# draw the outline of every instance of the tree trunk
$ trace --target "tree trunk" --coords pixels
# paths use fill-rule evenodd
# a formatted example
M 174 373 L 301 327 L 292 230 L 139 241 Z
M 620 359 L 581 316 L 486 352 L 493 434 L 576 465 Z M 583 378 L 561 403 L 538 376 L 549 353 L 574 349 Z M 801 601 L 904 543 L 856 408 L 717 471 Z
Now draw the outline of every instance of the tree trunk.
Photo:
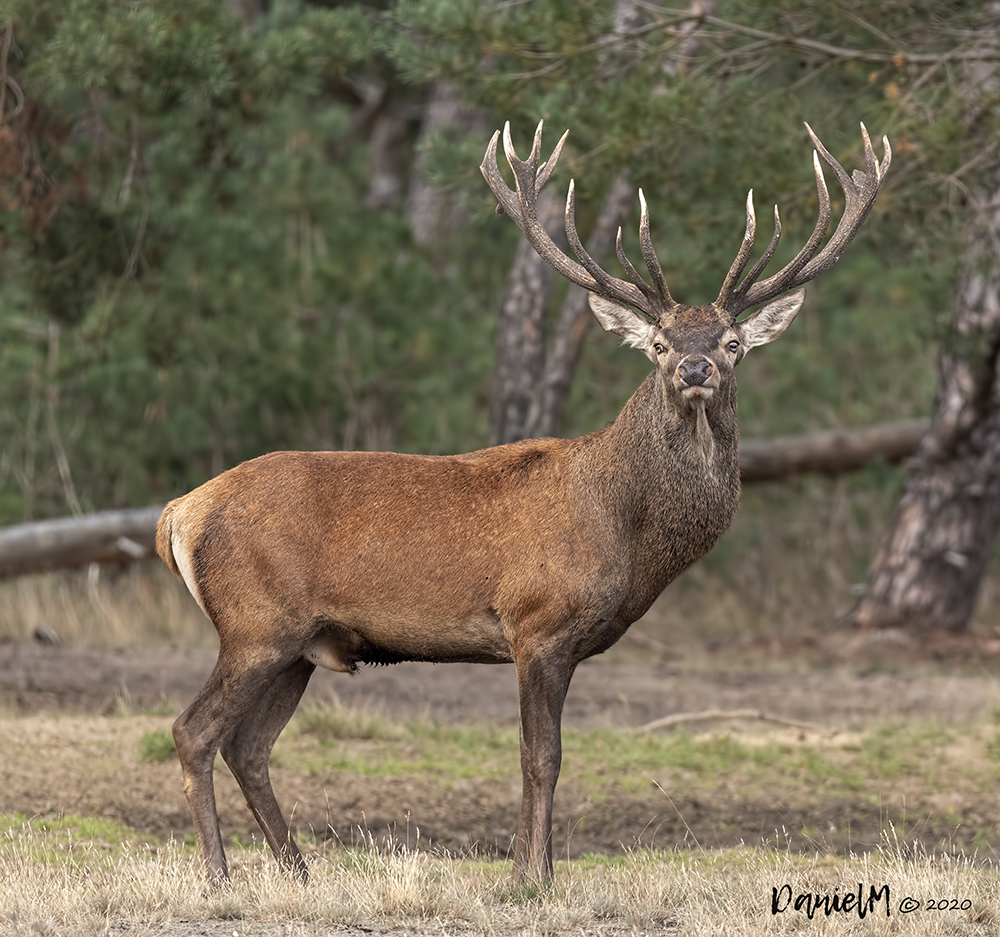
M 589 306 L 587 291 L 575 285 L 571 285 L 556 323 L 551 348 L 545 363 L 541 386 L 537 386 L 525 429 L 525 438 L 559 435 L 561 420 L 585 336 L 593 319 Z M 613 183 L 587 243 L 587 251 L 599 262 L 610 252 L 616 234 L 619 221 L 627 212 L 634 195 L 626 172 L 622 172 Z
M 492 403 L 490 445 L 496 445 L 529 437 L 528 421 L 541 380 L 545 362 L 545 312 L 555 274 L 554 269 L 538 255 L 526 239 L 522 238 L 518 245 L 498 319 L 496 365 Z M 553 239 L 563 247 L 565 240 L 562 223 L 563 211 L 558 198 L 550 191 L 543 191 L 537 198 L 538 220 Z
M 465 212 L 454 196 L 431 184 L 426 174 L 429 152 L 435 144 L 435 137 L 450 126 L 460 136 L 480 131 L 487 137 L 487 119 L 484 110 L 465 103 L 461 98 L 458 89 L 452 82 L 437 81 L 432 85 L 425 108 L 417 145 L 415 165 L 411 177 L 407 203 L 407 212 L 414 239 L 417 243 L 433 245 L 449 236 L 454 237 L 463 224 Z
M 263 15 L 264 9 L 264 5 L 263 0 L 225 0 L 225 5 L 229 12 L 239 19 L 247 26 L 251 26 Z
M 888 532 L 870 570 L 866 589 L 850 618 L 860 628 L 902 627 L 914 632 L 942 631 L 963 632 L 969 625 L 1000 527 L 1000 173 L 994 160 L 967 190 L 969 221 L 966 247 L 949 333 L 939 359 L 938 412 L 910 465 L 904 490 Z M 967 124 L 974 129 L 989 109 L 995 109 L 999 87 L 997 62 L 981 61 L 966 65 Z M 986 4 L 978 42 L 993 50 L 1000 35 L 997 4 Z M 984 149 L 994 141 L 983 140 Z
M 407 116 L 393 108 L 387 96 L 383 100 L 384 105 L 374 117 L 369 145 L 370 185 L 366 201 L 369 206 L 379 208 L 389 205 L 401 192 L 402 182 L 399 167 L 399 151 L 406 135 L 408 125 Z
M 854 470 L 877 458 L 893 463 L 899 462 L 914 453 L 928 429 L 929 420 L 908 420 L 866 427 L 822 431 L 803 435 L 765 439 L 745 439 L 740 442 L 740 466 L 742 483 L 780 480 L 797 474 L 816 473 L 834 476 Z
M 944 630 L 959 633 L 969 624 L 1000 526 L 1000 189 L 995 184 L 991 192 L 974 193 L 971 199 L 974 219 L 954 308 L 951 337 L 939 360 L 938 414 L 910 465 L 903 494 L 888 533 L 872 565 L 865 591 L 851 618 L 861 628 L 902 627 L 912 631 Z
M 162 510 L 162 505 L 140 509 L 109 511 L 78 517 L 26 523 L 0 529 L 0 578 L 104 562 L 126 563 L 151 555 L 154 549 L 156 526 Z

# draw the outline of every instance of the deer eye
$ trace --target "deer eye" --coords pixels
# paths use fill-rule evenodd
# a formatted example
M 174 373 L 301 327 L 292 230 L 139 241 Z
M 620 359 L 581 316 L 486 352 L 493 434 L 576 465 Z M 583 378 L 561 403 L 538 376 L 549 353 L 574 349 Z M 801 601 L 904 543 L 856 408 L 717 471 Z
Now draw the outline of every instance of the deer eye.
M 740 343 L 736 340 L 731 340 L 728 345 L 730 352 L 735 353 L 740 349 Z
M 658 354 L 664 354 L 666 350 L 664 346 L 661 343 L 657 342 L 653 344 L 654 351 Z

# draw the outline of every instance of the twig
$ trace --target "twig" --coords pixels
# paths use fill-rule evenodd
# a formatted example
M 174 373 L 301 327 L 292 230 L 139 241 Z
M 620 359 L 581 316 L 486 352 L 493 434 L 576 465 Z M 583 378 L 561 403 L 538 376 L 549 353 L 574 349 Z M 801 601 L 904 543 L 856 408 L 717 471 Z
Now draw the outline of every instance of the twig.
M 946 54 L 937 61 L 930 64 L 913 83 L 905 94 L 901 99 L 899 103 L 899 108 L 905 108 L 913 98 L 918 90 L 928 81 L 932 78 L 937 71 L 951 59 L 950 54 Z
M 118 194 L 118 203 L 123 207 L 127 206 L 130 198 L 132 187 L 137 171 L 141 171 L 141 155 L 139 135 L 136 129 L 135 121 L 129 117 L 128 124 L 130 139 L 130 152 L 129 163 Z
M 628 730 L 630 734 L 641 734 L 692 722 L 720 720 L 750 720 L 763 721 L 819 733 L 830 737 L 836 733 L 814 724 L 785 719 L 770 715 L 760 710 L 751 709 L 729 710 L 710 709 L 701 712 L 687 713 L 677 713 L 657 719 L 638 727 Z
M 686 819 L 674 803 L 672 799 L 665 789 L 654 779 L 653 783 L 666 798 L 668 802 L 684 825 L 688 833 L 691 837 L 698 849 L 705 853 L 704 848 L 691 828 Z
M 906 54 L 896 40 L 888 34 L 874 25 L 870 23 L 857 13 L 849 10 L 844 10 L 845 15 L 881 40 L 887 45 L 896 47 L 896 54 Z
M 654 652 L 664 657 L 671 657 L 676 656 L 667 645 L 633 628 L 625 632 L 623 639 L 638 646 Z
M 123 281 L 132 280 L 135 276 L 149 217 L 149 205 L 147 193 L 143 190 L 143 196 L 142 209 L 135 240 L 122 277 Z
M 951 59 L 966 61 L 997 61 L 1000 57 L 1000 52 L 994 49 L 967 49 L 955 48 L 942 53 L 886 53 L 841 47 L 799 36 L 776 33 L 732 22 L 704 13 L 700 18 L 702 23 L 776 43 L 805 49 L 846 59 L 885 63 L 934 63 Z M 691 15 L 679 10 L 662 8 L 660 12 L 689 19 Z M 637 4 L 647 9 L 653 9 L 651 4 L 641 2 Z
M 59 395 L 58 380 L 58 366 L 60 335 L 60 327 L 56 322 L 50 322 L 48 332 L 49 345 L 48 352 L 48 369 L 46 393 L 46 422 L 49 436 L 63 488 L 65 500 L 73 515 L 77 517 L 82 516 L 83 511 L 77 496 L 69 462 L 58 428 L 57 413 Z
M 13 36 L 13 23 L 12 20 L 7 23 L 2 43 L 0 46 L 0 123 L 4 123 L 4 115 L 6 100 L 7 80 L 7 63 L 9 51 Z

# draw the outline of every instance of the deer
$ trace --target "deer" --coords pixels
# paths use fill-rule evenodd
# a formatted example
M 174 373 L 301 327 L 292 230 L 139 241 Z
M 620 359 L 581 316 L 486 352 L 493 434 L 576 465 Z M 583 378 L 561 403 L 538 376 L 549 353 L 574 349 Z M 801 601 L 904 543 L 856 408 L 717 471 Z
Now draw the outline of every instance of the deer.
M 514 664 L 517 680 L 522 797 L 511 870 L 515 883 L 552 879 L 552 808 L 561 762 L 561 714 L 576 665 L 614 645 L 673 579 L 712 549 L 731 523 L 740 499 L 736 367 L 750 350 L 778 339 L 802 307 L 805 284 L 834 265 L 868 216 L 890 164 L 892 149 L 884 136 L 881 163 L 862 124 L 865 168 L 849 175 L 808 126 L 819 205 L 816 227 L 798 254 L 773 276 L 760 280 L 778 245 L 782 225 L 775 205 L 774 234 L 766 250 L 741 281 L 753 252 L 756 228 L 752 188 L 747 196 L 745 236 L 715 302 L 690 307 L 673 300 L 652 245 L 647 204 L 640 188 L 639 242 L 651 284 L 628 261 L 619 228 L 615 251 L 628 280 L 608 275 L 585 250 L 576 231 L 574 181 L 569 181 L 564 228 L 576 261 L 560 249 L 537 220 L 536 198 L 555 168 L 568 132 L 542 164 L 540 121 L 527 160 L 518 159 L 507 122 L 502 141 L 516 188 L 507 185 L 497 163 L 498 130 L 492 137 L 480 169 L 498 204 L 557 273 L 588 291 L 590 308 L 602 327 L 645 355 L 653 367 L 611 425 L 583 437 L 529 439 L 459 455 L 439 456 L 362 451 L 272 452 L 235 466 L 165 506 L 157 528 L 156 552 L 181 579 L 219 633 L 218 659 L 205 686 L 172 726 L 201 860 L 211 886 L 230 882 L 213 788 L 213 761 L 220 750 L 276 859 L 287 873 L 307 882 L 309 870 L 275 798 L 267 768 L 274 743 L 292 716 L 316 666 L 353 675 L 360 665 L 409 661 Z M 819 156 L 833 169 L 846 197 L 843 215 L 825 244 L 832 208 Z

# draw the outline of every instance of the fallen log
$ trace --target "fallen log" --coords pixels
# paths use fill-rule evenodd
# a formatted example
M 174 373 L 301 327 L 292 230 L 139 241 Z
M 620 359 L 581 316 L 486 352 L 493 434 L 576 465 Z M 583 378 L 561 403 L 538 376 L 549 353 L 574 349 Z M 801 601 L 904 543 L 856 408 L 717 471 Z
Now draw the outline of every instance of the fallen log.
M 0 529 L 0 578 L 105 562 L 128 563 L 153 554 L 156 525 L 162 510 L 162 505 L 139 509 L 106 511 L 84 516 L 24 523 Z
M 795 436 L 740 441 L 741 476 L 744 483 L 781 479 L 796 474 L 817 473 L 834 475 L 856 470 L 872 459 L 881 458 L 889 462 L 898 462 L 912 454 L 930 424 L 930 420 L 908 420 L 860 428 L 831 430 Z
M 106 562 L 127 563 L 153 554 L 156 524 L 163 506 L 153 506 L 147 508 L 98 512 L 87 516 L 26 523 L 0 529 L 0 578 Z M 913 420 L 854 429 L 836 430 L 791 437 L 743 441 L 740 448 L 741 472 L 744 483 L 773 480 L 808 472 L 837 474 L 857 469 L 875 457 L 897 462 L 912 453 L 929 424 L 927 420 Z

